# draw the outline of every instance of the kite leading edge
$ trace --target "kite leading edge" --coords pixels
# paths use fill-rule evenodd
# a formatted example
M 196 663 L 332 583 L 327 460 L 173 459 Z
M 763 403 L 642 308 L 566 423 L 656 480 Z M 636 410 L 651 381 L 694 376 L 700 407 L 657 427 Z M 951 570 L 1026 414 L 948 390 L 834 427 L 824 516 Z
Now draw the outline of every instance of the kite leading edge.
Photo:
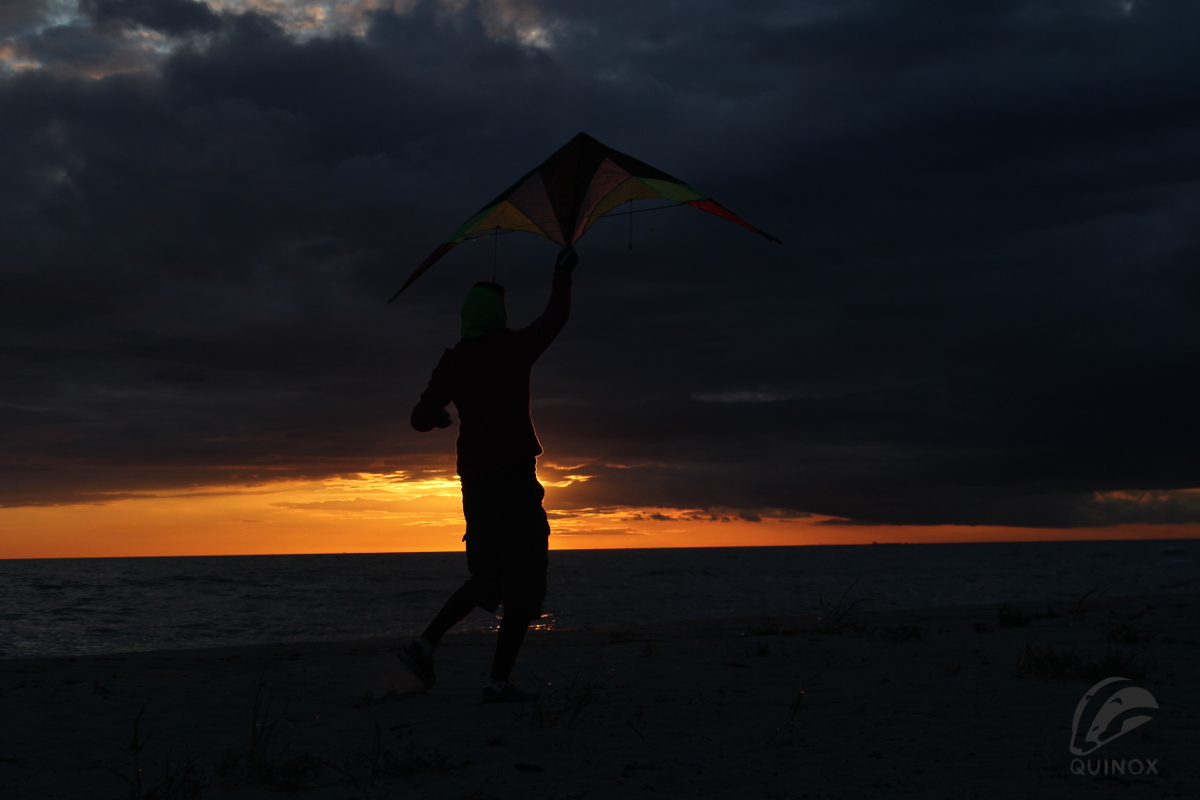
M 605 146 L 589 135 L 581 132 L 541 164 L 483 207 L 446 238 L 416 269 L 401 288 L 388 302 L 392 301 L 443 256 L 462 241 L 482 232 L 524 231 L 543 236 L 563 246 L 572 245 L 604 215 L 629 200 L 659 198 L 695 207 L 734 222 L 777 243 L 778 239 L 755 227 L 693 187 L 643 162 Z

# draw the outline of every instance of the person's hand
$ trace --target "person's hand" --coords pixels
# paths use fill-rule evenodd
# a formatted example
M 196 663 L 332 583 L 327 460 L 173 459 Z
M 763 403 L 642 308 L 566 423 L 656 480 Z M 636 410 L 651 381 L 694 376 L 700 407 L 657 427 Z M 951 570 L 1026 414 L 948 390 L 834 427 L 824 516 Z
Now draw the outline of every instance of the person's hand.
M 577 254 L 572 246 L 568 245 L 561 250 L 556 259 L 555 266 L 556 270 L 561 270 L 570 273 L 578 263 L 579 259 Z
M 439 417 L 434 424 L 436 428 L 443 429 L 452 426 L 452 420 L 447 409 L 441 409 Z

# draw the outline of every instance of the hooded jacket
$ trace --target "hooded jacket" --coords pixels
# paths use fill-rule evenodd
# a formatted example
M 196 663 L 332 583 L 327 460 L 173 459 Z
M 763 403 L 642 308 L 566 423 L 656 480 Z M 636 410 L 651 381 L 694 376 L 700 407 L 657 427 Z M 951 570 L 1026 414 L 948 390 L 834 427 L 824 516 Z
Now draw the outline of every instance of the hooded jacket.
M 433 429 L 447 404 L 454 402 L 461 424 L 457 441 L 457 472 L 463 479 L 484 475 L 519 461 L 535 458 L 543 452 L 530 415 L 530 375 L 532 366 L 560 332 L 569 318 L 571 295 L 571 276 L 568 270 L 555 269 L 549 302 L 543 314 L 527 327 L 516 331 L 507 328 L 502 298 L 491 289 L 473 286 L 463 304 L 462 323 L 463 339 L 453 348 L 445 351 L 411 416 L 411 425 L 420 432 Z

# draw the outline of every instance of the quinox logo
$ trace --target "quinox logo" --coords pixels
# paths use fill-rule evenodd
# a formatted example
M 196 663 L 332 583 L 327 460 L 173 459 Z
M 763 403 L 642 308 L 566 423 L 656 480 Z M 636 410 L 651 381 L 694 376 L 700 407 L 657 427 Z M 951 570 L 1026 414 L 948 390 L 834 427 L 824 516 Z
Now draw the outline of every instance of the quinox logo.
M 1089 756 L 1108 743 L 1153 720 L 1160 707 L 1150 692 L 1137 686 L 1119 686 L 1130 681 L 1122 677 L 1110 677 L 1098 683 L 1088 690 L 1080 700 L 1074 714 L 1069 751 L 1076 756 Z M 1140 758 L 1120 758 L 1094 759 L 1089 757 L 1072 759 L 1069 770 L 1076 775 L 1158 775 L 1158 759 Z

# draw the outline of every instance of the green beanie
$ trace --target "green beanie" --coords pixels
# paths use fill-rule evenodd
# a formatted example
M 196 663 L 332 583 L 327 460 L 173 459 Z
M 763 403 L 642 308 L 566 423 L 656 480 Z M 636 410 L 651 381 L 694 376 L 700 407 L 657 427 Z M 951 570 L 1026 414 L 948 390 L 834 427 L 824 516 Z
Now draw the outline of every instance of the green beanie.
M 476 285 L 468 291 L 461 310 L 461 335 L 464 340 L 476 339 L 507 326 L 507 317 L 504 299 L 495 289 L 484 286 Z

